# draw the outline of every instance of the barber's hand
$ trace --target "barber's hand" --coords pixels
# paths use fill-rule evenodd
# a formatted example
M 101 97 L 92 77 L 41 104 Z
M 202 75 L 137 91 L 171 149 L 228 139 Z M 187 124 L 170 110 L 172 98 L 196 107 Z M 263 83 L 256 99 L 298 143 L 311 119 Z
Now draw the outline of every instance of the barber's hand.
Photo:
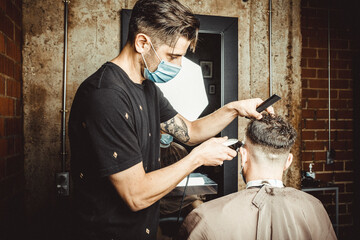
M 252 98 L 254 99 L 250 99 L 242 100 L 230 103 L 233 108 L 237 111 L 239 116 L 244 117 L 254 118 L 258 119 L 258 120 L 262 118 L 262 115 L 256 111 L 256 109 L 263 101 L 262 99 L 258 98 Z M 273 107 L 269 106 L 266 110 L 269 114 L 275 114 L 274 111 Z
M 207 166 L 215 166 L 222 165 L 224 160 L 232 160 L 236 155 L 237 157 L 237 152 L 234 150 L 222 144 L 229 138 L 225 137 L 220 137 L 222 138 L 212 138 L 204 142 L 200 145 L 192 150 L 190 154 L 194 154 L 196 158 L 201 160 L 202 161 L 202 165 Z

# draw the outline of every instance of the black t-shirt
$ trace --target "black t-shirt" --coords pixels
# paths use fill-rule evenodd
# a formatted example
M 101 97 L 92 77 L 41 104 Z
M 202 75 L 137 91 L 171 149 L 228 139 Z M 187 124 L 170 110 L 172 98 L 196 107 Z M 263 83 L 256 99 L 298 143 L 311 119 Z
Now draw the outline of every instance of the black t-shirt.
M 147 208 L 137 212 L 132 212 L 117 193 L 108 176 L 127 169 L 141 162 L 146 173 L 160 168 L 159 148 L 160 134 L 160 123 L 169 120 L 177 114 L 160 90 L 153 82 L 146 80 L 141 84 L 137 84 L 131 81 L 127 74 L 118 66 L 108 61 L 97 71 L 82 83 L 77 92 L 72 107 L 69 122 L 69 134 L 71 150 L 71 167 L 74 183 L 74 194 L 76 218 L 76 226 L 80 239 L 155 239 L 158 223 L 158 202 Z

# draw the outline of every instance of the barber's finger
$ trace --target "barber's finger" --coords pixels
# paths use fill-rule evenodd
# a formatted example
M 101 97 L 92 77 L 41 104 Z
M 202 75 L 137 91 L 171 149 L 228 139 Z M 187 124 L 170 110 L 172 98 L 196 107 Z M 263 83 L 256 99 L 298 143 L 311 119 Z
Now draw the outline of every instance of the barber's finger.
M 214 141 L 218 143 L 222 143 L 226 141 L 227 139 L 228 141 L 228 137 L 226 136 L 222 137 L 214 138 Z
M 275 114 L 274 110 L 275 109 L 271 106 L 266 109 L 266 110 L 270 115 L 274 115 Z

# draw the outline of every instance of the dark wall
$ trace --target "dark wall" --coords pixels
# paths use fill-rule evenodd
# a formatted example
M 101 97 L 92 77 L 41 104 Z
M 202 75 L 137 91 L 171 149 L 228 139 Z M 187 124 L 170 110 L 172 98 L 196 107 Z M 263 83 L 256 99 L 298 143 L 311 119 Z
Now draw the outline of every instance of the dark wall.
M 24 204 L 24 169 L 23 146 L 23 132 L 22 123 L 23 119 L 22 108 L 22 75 L 21 71 L 22 65 L 21 53 L 22 47 L 22 25 L 21 18 L 22 14 L 21 1 L 17 0 L 1 1 L 0 2 L 0 239 L 13 239 L 17 237 L 23 228 Z
M 325 184 L 331 183 L 339 187 L 339 239 L 351 239 L 354 235 L 354 221 L 359 217 L 354 210 L 358 206 L 354 202 L 354 195 L 358 194 L 359 188 L 354 179 L 359 173 L 355 172 L 355 168 L 359 163 L 359 155 L 354 154 L 360 148 L 355 146 L 353 140 L 358 138 L 355 133 L 354 126 L 359 126 L 359 122 L 355 117 L 358 111 L 359 105 L 358 101 L 359 89 L 354 87 L 358 84 L 359 78 L 354 73 L 358 72 L 359 42 L 356 26 L 359 23 L 357 1 L 335 1 L 301 0 L 302 58 L 301 64 L 302 70 L 302 169 L 308 171 L 310 163 L 314 163 L 314 169 L 316 173 L 316 179 Z M 330 115 L 331 137 L 331 149 L 336 151 L 333 165 L 326 164 L 326 152 L 328 148 L 328 127 L 329 123 L 328 115 L 328 11 L 330 24 L 330 66 L 331 100 Z M 333 221 L 335 220 L 335 193 L 326 193 L 319 196 Z

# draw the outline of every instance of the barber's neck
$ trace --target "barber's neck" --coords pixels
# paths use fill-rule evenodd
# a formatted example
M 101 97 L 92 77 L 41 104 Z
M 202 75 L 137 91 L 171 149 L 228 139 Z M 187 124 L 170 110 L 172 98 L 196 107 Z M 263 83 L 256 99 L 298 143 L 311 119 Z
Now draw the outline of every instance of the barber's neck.
M 110 62 L 112 62 L 122 68 L 133 82 L 136 83 L 140 84 L 145 80 L 141 73 L 143 70 L 140 63 L 139 62 L 140 54 L 137 53 L 131 45 L 130 43 L 127 43 L 119 55 Z

